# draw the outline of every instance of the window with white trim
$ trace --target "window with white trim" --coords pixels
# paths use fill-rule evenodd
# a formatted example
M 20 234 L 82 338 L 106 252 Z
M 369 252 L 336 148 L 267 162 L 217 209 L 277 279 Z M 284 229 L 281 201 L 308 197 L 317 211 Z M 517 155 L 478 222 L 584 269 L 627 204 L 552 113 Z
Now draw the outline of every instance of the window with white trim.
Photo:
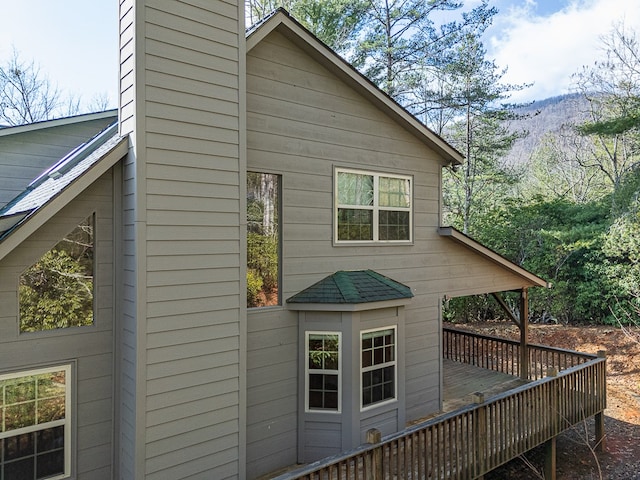
M 335 169 L 335 195 L 334 238 L 337 243 L 348 242 L 410 242 L 412 238 L 412 177 L 342 169 Z
M 305 356 L 307 360 L 306 371 L 306 410 L 340 411 L 341 407 L 340 395 L 341 359 L 341 332 L 315 332 L 307 331 L 305 335 Z
M 386 328 L 361 332 L 361 376 L 362 380 L 361 391 L 361 404 L 363 408 L 378 403 L 396 398 L 396 327 Z
M 70 432 L 71 365 L 54 367 L 9 374 L 0 374 L 0 479 L 5 480 L 15 479 L 26 480 L 67 478 L 70 474 L 71 443 Z

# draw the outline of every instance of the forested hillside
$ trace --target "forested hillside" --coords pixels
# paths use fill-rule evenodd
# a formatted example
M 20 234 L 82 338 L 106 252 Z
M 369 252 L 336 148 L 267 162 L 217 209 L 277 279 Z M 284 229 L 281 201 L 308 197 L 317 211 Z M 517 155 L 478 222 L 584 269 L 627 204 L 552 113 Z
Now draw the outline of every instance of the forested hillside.
M 548 134 L 559 131 L 565 126 L 578 124 L 587 120 L 586 111 L 588 107 L 587 102 L 581 94 L 570 94 L 536 101 L 521 107 L 515 111 L 523 117 L 509 121 L 510 129 L 514 131 L 525 131 L 526 135 L 518 139 L 504 158 L 507 163 L 517 165 L 530 163 L 534 153 Z

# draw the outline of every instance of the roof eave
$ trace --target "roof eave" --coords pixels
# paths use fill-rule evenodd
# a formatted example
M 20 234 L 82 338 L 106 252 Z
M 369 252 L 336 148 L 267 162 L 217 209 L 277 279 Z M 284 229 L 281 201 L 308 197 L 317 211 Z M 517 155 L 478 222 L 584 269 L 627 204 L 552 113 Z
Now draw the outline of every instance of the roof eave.
M 0 136 L 5 136 L 49 128 L 70 125 L 96 120 L 107 119 L 113 117 L 117 117 L 117 109 L 113 109 L 100 112 L 83 114 L 55 119 L 47 120 L 16 126 L 7 126 L 0 128 Z
M 0 261 L 5 257 L 39 228 L 117 163 L 122 158 L 127 154 L 129 148 L 128 137 L 123 137 L 91 167 L 67 186 L 59 193 L 42 206 L 26 217 L 10 232 L 0 242 Z
M 322 311 L 345 312 L 353 312 L 396 307 L 407 305 L 411 300 L 411 298 L 400 298 L 398 299 L 388 300 L 373 302 L 349 303 L 320 303 L 288 302 L 286 303 L 287 309 L 297 311 Z
M 527 281 L 528 286 L 538 286 L 546 288 L 551 288 L 551 284 L 543 279 L 507 259 L 501 255 L 464 234 L 453 227 L 441 227 L 437 230 L 440 236 L 447 237 L 468 248 L 504 268 L 519 276 Z

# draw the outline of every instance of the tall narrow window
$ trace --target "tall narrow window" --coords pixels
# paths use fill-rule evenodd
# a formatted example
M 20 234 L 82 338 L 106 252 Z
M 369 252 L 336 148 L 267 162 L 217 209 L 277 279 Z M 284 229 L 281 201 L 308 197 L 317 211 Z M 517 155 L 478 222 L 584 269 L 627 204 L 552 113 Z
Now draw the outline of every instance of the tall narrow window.
M 94 216 L 91 215 L 45 254 L 34 264 L 21 274 L 19 289 L 20 332 L 28 332 L 49 330 L 94 324 Z
M 396 327 L 379 330 L 361 332 L 362 407 L 396 398 Z
M 247 177 L 247 307 L 256 307 L 280 305 L 280 249 L 280 179 L 278 175 L 262 173 L 248 172 Z
M 336 174 L 335 194 L 336 198 L 335 225 L 335 239 L 337 243 L 350 241 L 365 242 L 404 242 L 411 241 L 412 220 L 411 203 L 411 177 L 337 169 Z
M 340 406 L 340 349 L 340 332 L 306 332 L 307 383 L 306 387 L 307 403 L 307 410 L 323 410 L 340 411 Z
M 69 365 L 48 368 L 13 374 L 0 375 L 0 478 L 28 480 L 67 478 L 70 474 L 70 416 L 71 382 Z

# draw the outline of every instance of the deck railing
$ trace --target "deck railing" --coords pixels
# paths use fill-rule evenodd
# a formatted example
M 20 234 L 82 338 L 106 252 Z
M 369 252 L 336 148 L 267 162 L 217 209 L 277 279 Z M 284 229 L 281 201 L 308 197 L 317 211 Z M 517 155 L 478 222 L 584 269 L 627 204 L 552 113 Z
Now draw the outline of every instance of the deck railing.
M 505 339 L 449 328 L 443 328 L 443 358 L 452 360 L 516 376 L 521 376 L 520 360 L 522 347 L 519 341 Z M 528 359 L 527 380 L 537 380 L 548 375 L 551 368 L 560 371 L 582 364 L 597 358 L 597 355 L 533 344 L 527 344 Z
M 601 415 L 606 405 L 605 359 L 597 356 L 533 345 L 531 358 L 553 375 L 538 379 L 539 373 L 532 373 L 537 379 L 530 383 L 491 398 L 485 401 L 480 395 L 477 403 L 411 427 L 403 431 L 383 438 L 377 443 L 364 445 L 352 451 L 327 458 L 280 476 L 278 480 L 304 479 L 315 480 L 378 480 L 400 478 L 408 480 L 439 479 L 474 479 L 539 445 L 551 439 L 566 429 L 594 415 Z M 518 348 L 512 341 L 448 330 L 445 333 L 445 354 L 451 359 L 517 375 Z M 493 362 L 481 359 L 482 355 L 491 356 L 498 352 Z M 466 354 L 462 349 L 463 345 L 470 349 Z

